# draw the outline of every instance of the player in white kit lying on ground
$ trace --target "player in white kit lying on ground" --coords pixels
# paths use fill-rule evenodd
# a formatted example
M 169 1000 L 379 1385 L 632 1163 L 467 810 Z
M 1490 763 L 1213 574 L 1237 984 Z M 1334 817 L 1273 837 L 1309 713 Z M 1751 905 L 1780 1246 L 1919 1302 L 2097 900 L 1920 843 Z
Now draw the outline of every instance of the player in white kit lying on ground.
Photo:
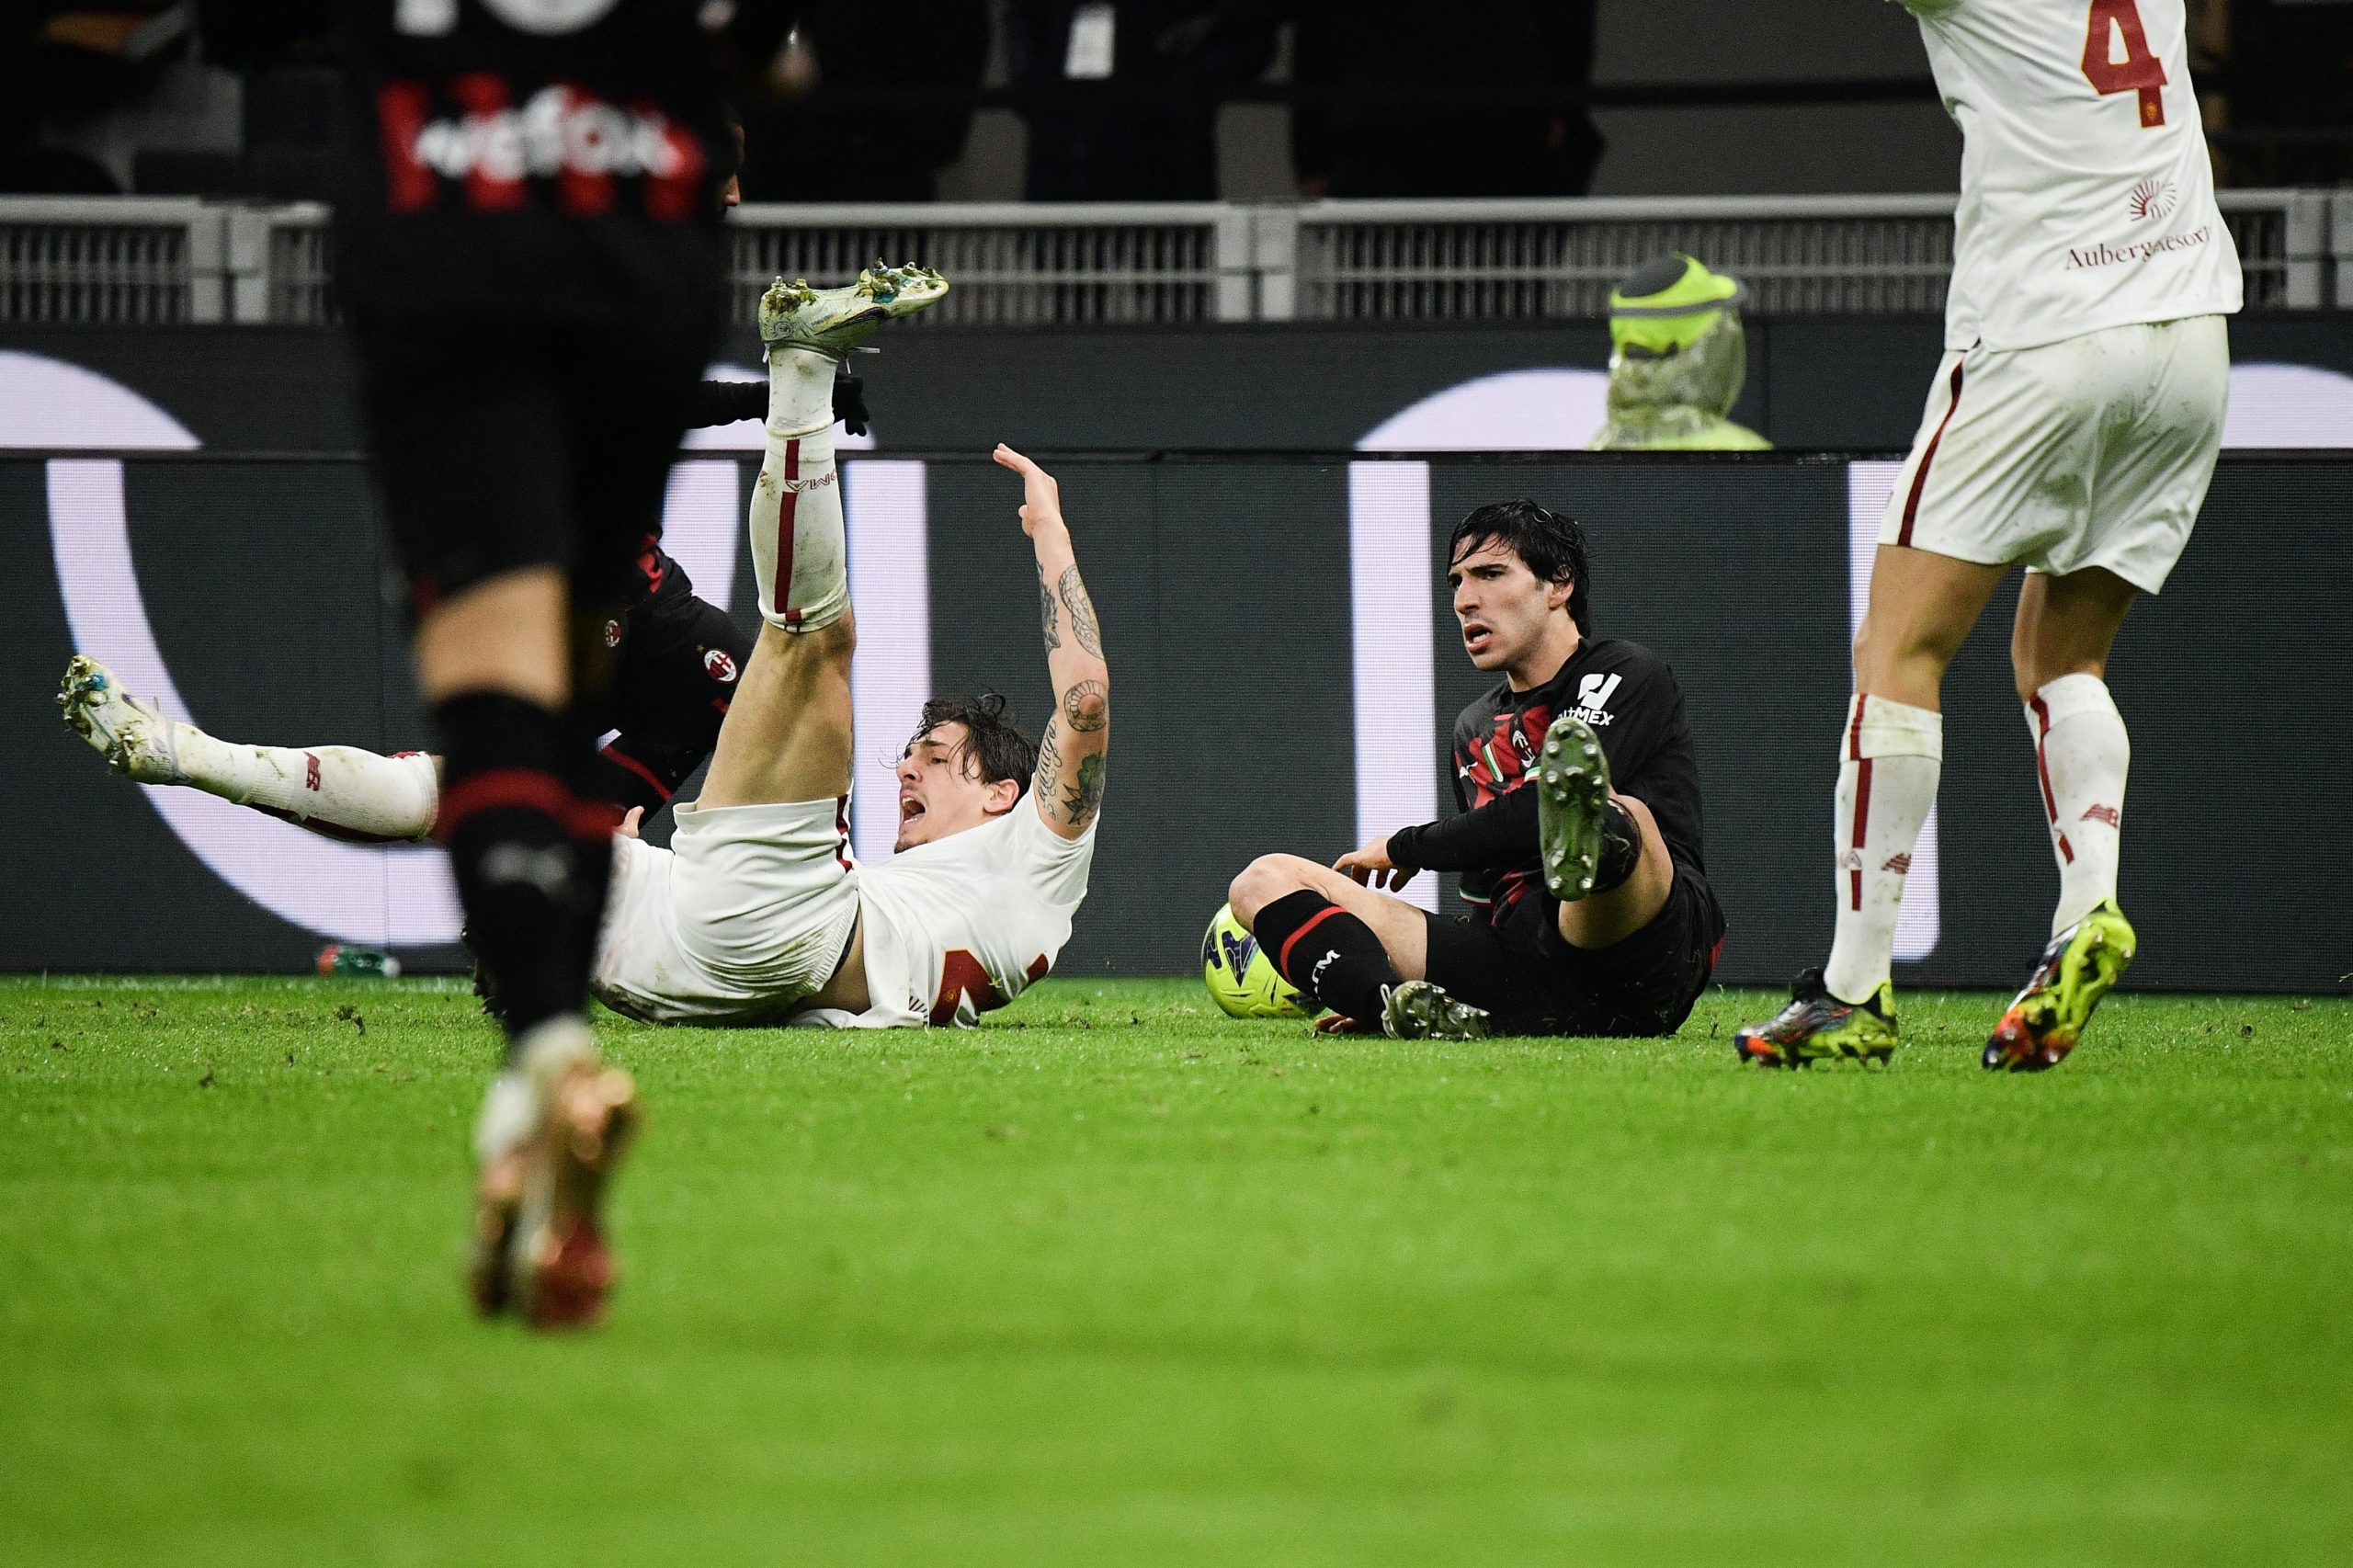
M 1834 1057 L 1884 1060 L 1897 1042 L 1890 954 L 1912 848 L 1936 795 L 1942 749 L 1940 678 L 1999 583 L 2015 564 L 2028 567 L 2011 641 L 2015 684 L 2035 746 L 2035 778 L 2061 877 L 2050 945 L 1984 1049 L 1987 1069 L 2044 1070 L 2063 1059 L 2133 956 L 2136 939 L 2115 898 L 2129 738 L 2104 679 L 2110 646 L 2137 592 L 2159 592 L 2187 542 L 2218 458 L 2230 370 L 2224 316 L 2241 308 L 2240 266 L 2218 207 L 2187 62 L 2184 0 L 1903 0 L 1918 20 L 1942 97 L 1965 135 L 1944 359 L 1881 526 L 1866 616 L 1855 645 L 1855 693 L 1843 728 L 1835 819 L 1836 928 L 1828 964 L 1801 976 L 1785 1011 L 1734 1036 L 1742 1060 L 1779 1067 Z
M 1025 457 L 1000 445 L 995 460 L 1022 477 L 1021 526 L 1034 546 L 1055 710 L 1035 751 L 991 701 L 930 704 L 898 767 L 900 819 L 894 857 L 875 866 L 855 866 L 847 842 L 854 743 L 850 676 L 856 637 L 847 583 L 844 521 L 830 434 L 835 362 L 877 323 L 843 291 L 779 284 L 762 302 L 771 380 L 767 455 L 749 512 L 762 630 L 720 733 L 700 798 L 677 807 L 671 849 L 622 835 L 590 989 L 615 1010 L 654 1022 L 810 1022 L 879 1028 L 964 1022 L 1008 1001 L 1051 969 L 1087 888 L 1108 739 L 1108 671 L 1053 479 Z M 938 285 L 936 275 L 909 281 L 915 295 Z
M 669 850 L 637 839 L 638 808 L 624 822 L 591 988 L 617 1011 L 653 1022 L 809 1022 L 872 1027 L 964 1022 L 1007 1001 L 1052 965 L 1086 890 L 1104 779 L 1109 688 L 1095 611 L 1076 566 L 1053 478 L 1004 447 L 995 459 L 1023 477 L 1022 523 L 1037 549 L 1048 664 L 1059 704 L 1040 746 L 1009 722 L 999 698 L 930 702 L 898 767 L 901 816 L 893 859 L 853 868 L 846 841 L 852 757 L 848 670 L 854 648 L 840 493 L 831 449 L 835 369 L 843 353 L 886 318 L 921 309 L 946 290 L 937 277 L 881 268 L 858 288 L 818 290 L 780 283 L 762 303 L 771 374 L 767 452 L 749 517 L 764 628 L 726 707 L 700 800 L 675 805 L 677 829 Z M 419 836 L 434 813 L 432 758 L 379 756 L 336 746 L 294 751 L 230 745 L 164 717 L 111 681 L 68 678 L 67 718 L 126 775 L 149 782 L 190 784 L 240 800 L 249 775 L 297 777 L 306 762 L 318 792 L 324 756 L 335 769 L 299 819 L 358 837 L 347 819 L 400 819 L 400 837 Z
M 1011 999 L 1051 969 L 1087 889 L 1108 738 L 1108 669 L 1052 477 L 1003 445 L 995 459 L 1022 477 L 1021 525 L 1035 547 L 1047 659 L 1057 707 L 1036 747 L 1005 720 L 1000 700 L 931 702 L 897 767 L 900 820 L 893 858 L 855 867 L 847 842 L 853 749 L 850 671 L 855 637 L 843 564 L 841 510 L 829 452 L 774 436 L 751 517 L 764 627 L 721 733 L 700 799 L 675 808 L 677 830 L 667 851 L 622 836 L 591 991 L 617 1011 L 657 1023 L 802 1022 L 872 1028 L 965 1023 Z

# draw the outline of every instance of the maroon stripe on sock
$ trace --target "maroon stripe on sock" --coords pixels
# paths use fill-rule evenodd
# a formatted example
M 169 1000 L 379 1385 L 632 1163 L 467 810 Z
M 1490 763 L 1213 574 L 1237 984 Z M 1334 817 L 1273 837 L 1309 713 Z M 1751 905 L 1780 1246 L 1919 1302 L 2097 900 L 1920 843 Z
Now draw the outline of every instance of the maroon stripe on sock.
M 2074 858 L 2071 845 L 2058 821 L 2054 794 L 2050 779 L 2046 753 L 2047 739 L 2051 725 L 2047 706 L 2039 693 L 2029 699 L 2030 708 L 2036 716 L 2039 730 L 2036 745 L 2036 759 L 2038 778 L 2051 827 L 2063 861 L 2071 865 Z
M 1859 912 L 1862 900 L 1863 852 L 1867 830 L 1872 772 L 1872 759 L 1861 758 L 1858 761 L 1857 792 L 1851 832 L 1851 847 L 1857 862 L 1850 869 L 1851 882 L 1851 908 Z
M 1307 921 L 1285 941 L 1275 960 L 1278 971 L 1288 983 L 1298 984 L 1290 976 L 1290 959 L 1292 950 L 1302 937 L 1324 921 L 1344 912 L 1338 905 L 1331 905 Z
M 672 799 L 673 791 L 663 784 L 659 778 L 642 763 L 621 752 L 610 744 L 601 748 L 602 755 L 609 760 L 636 775 L 656 792 L 661 801 L 666 802 Z
M 1949 405 L 1923 452 L 1907 496 L 1896 543 L 1900 546 L 1910 546 L 1918 509 L 1930 466 L 1943 434 L 1957 408 L 1963 378 L 1963 365 L 1957 361 L 1950 375 Z
M 799 491 L 794 487 L 799 476 L 801 441 L 795 438 L 787 441 L 778 529 L 776 591 L 782 601 L 790 598 L 794 554 L 794 529 Z M 797 624 L 801 618 L 800 611 L 780 601 L 778 607 L 788 625 Z

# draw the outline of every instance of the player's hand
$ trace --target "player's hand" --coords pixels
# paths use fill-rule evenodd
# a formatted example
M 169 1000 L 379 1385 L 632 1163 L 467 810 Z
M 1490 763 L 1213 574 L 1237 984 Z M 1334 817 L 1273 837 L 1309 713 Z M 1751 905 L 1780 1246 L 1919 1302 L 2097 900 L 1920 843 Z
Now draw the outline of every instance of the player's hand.
M 631 807 L 616 830 L 618 835 L 634 839 L 641 837 L 640 827 L 644 812 L 643 807 Z
M 1378 1024 L 1358 1020 L 1334 1012 L 1317 1019 L 1313 1026 L 1315 1033 L 1322 1035 L 1377 1034 L 1383 1032 Z
M 1000 442 L 992 453 L 995 462 L 1020 474 L 1024 486 L 1024 503 L 1018 512 L 1025 534 L 1034 538 L 1037 528 L 1043 524 L 1063 522 L 1057 481 L 1029 458 Z
M 1361 847 L 1344 855 L 1335 862 L 1335 869 L 1362 885 L 1392 891 L 1404 888 L 1416 873 L 1414 869 L 1397 867 L 1388 854 L 1388 837 L 1384 835 L 1376 836 Z

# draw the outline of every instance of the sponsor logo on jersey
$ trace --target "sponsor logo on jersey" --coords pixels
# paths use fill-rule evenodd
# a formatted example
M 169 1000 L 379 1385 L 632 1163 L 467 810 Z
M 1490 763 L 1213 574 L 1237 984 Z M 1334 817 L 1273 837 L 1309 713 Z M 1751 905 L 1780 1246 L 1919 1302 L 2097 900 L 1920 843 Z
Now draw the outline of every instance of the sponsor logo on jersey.
M 1883 865 L 1882 869 L 1902 875 L 1909 873 L 1912 863 L 1912 855 L 1908 852 L 1903 852 L 1891 857 Z
M 2068 252 L 2068 266 L 2077 270 L 2147 261 L 2162 254 L 2203 246 L 2211 241 L 2211 226 L 2202 224 L 2195 230 L 2118 246 L 2102 243 L 2082 249 L 2071 248 Z
M 2177 203 L 2177 187 L 2171 180 L 2153 176 L 2143 180 L 2134 186 L 2128 199 L 2128 210 L 2131 220 L 2137 222 L 2148 219 L 2163 219 L 2173 211 Z
M 461 184 L 467 207 L 482 211 L 507 211 L 526 205 L 529 180 L 551 180 L 563 208 L 574 216 L 593 217 L 611 210 L 616 178 L 642 179 L 646 212 L 654 219 L 676 222 L 691 214 L 705 159 L 694 136 L 653 108 L 617 107 L 563 84 L 542 87 L 516 108 L 505 79 L 491 72 L 474 72 L 451 79 L 448 90 L 461 112 L 431 118 L 435 96 L 420 82 L 390 82 L 379 92 L 378 113 L 382 133 L 390 208 L 396 212 L 424 210 L 434 204 L 439 181 Z
M 2118 807 L 2096 802 L 2083 812 L 2080 821 L 2097 821 L 2104 824 L 2113 829 L 2120 829 L 2120 812 Z
M 713 648 L 706 651 L 703 662 L 707 674 L 713 679 L 722 683 L 733 683 L 737 679 L 738 671 L 734 661 L 725 650 Z
M 1622 674 L 1588 674 L 1581 678 L 1576 705 L 1572 710 L 1572 716 L 1592 727 L 1607 727 L 1615 716 L 1607 711 L 1607 705 L 1622 682 Z

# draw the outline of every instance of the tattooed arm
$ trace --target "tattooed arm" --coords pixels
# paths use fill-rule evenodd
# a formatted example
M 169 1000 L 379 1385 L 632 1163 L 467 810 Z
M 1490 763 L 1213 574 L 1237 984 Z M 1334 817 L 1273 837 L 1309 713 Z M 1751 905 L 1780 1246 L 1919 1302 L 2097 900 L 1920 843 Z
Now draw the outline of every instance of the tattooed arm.
M 1097 819 L 1104 789 L 1108 731 L 1108 677 L 1097 616 L 1078 570 L 1054 479 L 1027 458 L 1000 444 L 995 460 L 1022 475 L 1025 499 L 1019 514 L 1025 532 L 1032 539 L 1039 574 L 1042 633 L 1057 707 L 1040 743 L 1032 794 L 1041 819 L 1061 837 L 1076 840 Z

